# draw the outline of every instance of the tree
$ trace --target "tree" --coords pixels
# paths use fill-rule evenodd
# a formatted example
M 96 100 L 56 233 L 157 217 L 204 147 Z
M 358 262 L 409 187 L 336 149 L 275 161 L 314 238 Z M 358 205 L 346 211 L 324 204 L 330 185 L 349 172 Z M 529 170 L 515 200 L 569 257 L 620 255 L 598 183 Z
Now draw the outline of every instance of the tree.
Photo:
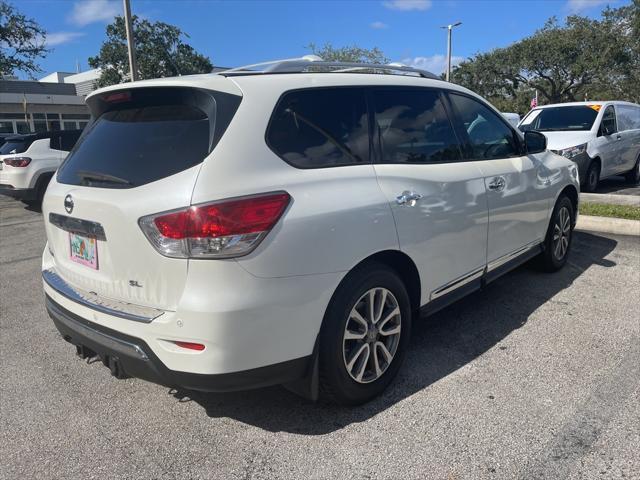
M 326 61 L 347 62 L 369 63 L 386 64 L 389 60 L 380 49 L 376 47 L 369 49 L 358 47 L 354 45 L 336 48 L 330 43 L 325 43 L 323 47 L 319 47 L 314 43 L 310 43 L 306 48 L 316 55 Z
M 195 51 L 193 47 L 183 42 L 182 37 L 189 37 L 176 26 L 160 22 L 153 22 L 133 16 L 132 20 L 139 78 L 146 79 L 211 72 L 213 66 L 209 58 Z M 113 23 L 106 27 L 107 40 L 102 44 L 99 54 L 88 59 L 89 65 L 93 68 L 100 68 L 102 73 L 97 85 L 104 86 L 125 82 L 129 77 L 129 67 L 125 23 L 123 17 L 118 16 Z
M 461 64 L 453 71 L 452 80 L 476 91 L 486 97 L 500 109 L 525 112 L 530 100 L 537 90 L 543 103 L 555 103 L 580 100 L 587 98 L 602 100 L 614 98 L 631 100 L 637 97 L 637 89 L 640 81 L 637 77 L 640 60 L 638 45 L 638 12 L 640 8 L 640 0 L 634 0 L 634 4 L 622 8 L 604 10 L 602 20 L 594 20 L 576 15 L 568 17 L 564 26 L 559 25 L 555 18 L 550 19 L 543 27 L 532 35 L 507 47 L 476 55 Z
M 640 0 L 634 0 L 632 4 L 615 9 L 607 8 L 603 13 L 603 28 L 607 28 L 610 40 L 618 42 L 621 50 L 621 60 L 614 69 L 599 76 L 593 88 L 593 93 L 604 98 L 619 98 L 640 103 Z
M 38 23 L 20 13 L 10 4 L 5 1 L 0 0 L 0 75 L 10 75 L 17 71 L 25 72 L 30 76 L 41 71 L 37 63 L 38 59 L 44 57 L 49 50 L 45 46 L 46 33 Z

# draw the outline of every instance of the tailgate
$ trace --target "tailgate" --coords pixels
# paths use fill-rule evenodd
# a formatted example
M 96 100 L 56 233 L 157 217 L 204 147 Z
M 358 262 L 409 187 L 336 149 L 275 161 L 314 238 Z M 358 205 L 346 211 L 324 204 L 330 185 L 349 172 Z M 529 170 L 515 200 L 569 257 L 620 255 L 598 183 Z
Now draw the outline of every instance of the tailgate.
M 138 218 L 152 213 L 188 205 L 199 167 L 197 166 L 166 179 L 135 189 L 101 189 L 60 184 L 53 179 L 49 186 L 43 208 L 47 236 L 50 250 L 53 255 L 56 273 L 71 285 L 107 298 L 167 310 L 175 310 L 186 281 L 188 260 L 163 257 L 151 245 L 138 225 Z M 89 259 L 82 263 L 71 259 L 72 241 L 77 243 L 79 238 L 95 239 L 95 265 Z M 72 198 L 73 210 L 69 214 L 65 209 L 65 199 L 68 195 Z

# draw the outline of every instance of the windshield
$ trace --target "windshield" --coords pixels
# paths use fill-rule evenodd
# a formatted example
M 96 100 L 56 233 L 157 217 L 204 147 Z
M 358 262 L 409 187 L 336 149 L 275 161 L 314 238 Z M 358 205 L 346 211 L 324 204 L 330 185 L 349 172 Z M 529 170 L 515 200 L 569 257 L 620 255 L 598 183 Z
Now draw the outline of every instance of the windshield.
M 531 111 L 520 124 L 519 129 L 524 132 L 529 130 L 546 131 L 586 131 L 591 129 L 599 111 L 599 105 L 581 105 L 579 106 L 566 106 L 552 107 Z

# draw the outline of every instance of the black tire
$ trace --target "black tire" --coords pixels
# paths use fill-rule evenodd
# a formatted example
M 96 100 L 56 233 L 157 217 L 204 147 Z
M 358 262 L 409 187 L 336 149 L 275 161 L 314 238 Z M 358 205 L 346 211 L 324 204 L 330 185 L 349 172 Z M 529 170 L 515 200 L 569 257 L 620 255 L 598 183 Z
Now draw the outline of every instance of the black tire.
M 575 222 L 575 213 L 573 204 L 567 196 L 562 195 L 557 202 L 552 215 L 544 243 L 544 250 L 538 258 L 538 263 L 542 270 L 549 272 L 554 272 L 560 270 L 566 263 L 569 255 L 573 234 L 573 229 Z M 558 248 L 557 239 L 558 234 L 562 235 L 560 242 L 564 237 L 566 240 L 566 249 Z M 563 210 L 568 214 L 568 230 L 564 229 L 563 224 L 564 221 Z
M 26 200 L 25 199 L 25 203 L 31 207 L 41 208 L 43 199 L 44 196 L 49 183 L 52 177 L 50 174 L 46 174 L 37 180 L 33 197 Z
M 403 283 L 395 271 L 382 264 L 371 263 L 349 273 L 341 283 L 334 294 L 327 309 L 320 334 L 319 366 L 320 380 L 320 401 L 344 405 L 357 405 L 367 402 L 382 393 L 398 373 L 405 355 L 409 341 L 411 326 L 411 310 L 409 296 Z M 392 359 L 386 363 L 379 343 L 391 340 L 389 336 L 378 336 L 378 340 L 370 339 L 377 333 L 377 328 L 373 326 L 364 329 L 365 334 L 362 340 L 344 339 L 348 323 L 350 329 L 354 328 L 353 324 L 352 309 L 361 308 L 365 305 L 359 302 L 364 295 L 377 288 L 374 294 L 374 304 L 381 304 L 385 289 L 388 292 L 385 297 L 389 303 L 384 304 L 379 316 L 378 327 L 395 308 L 395 304 L 399 309 L 400 318 L 394 315 L 392 329 L 399 325 L 400 329 L 397 338 L 392 345 L 395 349 Z M 353 360 L 356 356 L 354 352 L 365 349 L 349 373 L 347 355 Z M 360 381 L 353 376 L 356 370 L 365 372 Z M 393 348 L 386 345 L 385 349 L 390 353 Z M 376 364 L 382 373 L 378 374 L 375 369 Z M 376 351 L 376 359 L 371 353 Z M 389 320 L 383 327 L 393 321 Z M 363 365 L 361 371 L 358 364 Z
M 584 183 L 582 187 L 584 192 L 594 192 L 597 188 L 599 182 L 600 170 L 600 166 L 598 162 L 592 161 L 587 171 L 585 178 Z
M 634 166 L 630 171 L 625 174 L 625 178 L 627 182 L 632 185 L 636 185 L 640 184 L 640 156 L 639 156 Z

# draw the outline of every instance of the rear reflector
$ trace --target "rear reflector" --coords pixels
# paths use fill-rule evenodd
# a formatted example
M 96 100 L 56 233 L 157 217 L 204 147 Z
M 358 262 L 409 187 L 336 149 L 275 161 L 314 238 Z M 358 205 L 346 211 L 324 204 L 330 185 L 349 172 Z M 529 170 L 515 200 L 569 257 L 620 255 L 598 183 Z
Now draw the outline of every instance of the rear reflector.
M 279 219 L 290 202 L 290 196 L 285 191 L 200 205 L 192 206 L 181 210 L 144 217 L 140 219 L 139 223 L 144 233 L 155 248 L 165 256 L 180 258 L 227 258 L 249 254 L 257 246 Z
M 12 157 L 10 158 L 6 158 L 4 159 L 4 163 L 9 166 L 16 167 L 25 167 L 29 165 L 31 161 L 31 158 L 27 157 Z
M 173 343 L 182 348 L 199 351 L 203 351 L 206 347 L 202 344 L 189 342 L 179 341 L 173 341 Z

